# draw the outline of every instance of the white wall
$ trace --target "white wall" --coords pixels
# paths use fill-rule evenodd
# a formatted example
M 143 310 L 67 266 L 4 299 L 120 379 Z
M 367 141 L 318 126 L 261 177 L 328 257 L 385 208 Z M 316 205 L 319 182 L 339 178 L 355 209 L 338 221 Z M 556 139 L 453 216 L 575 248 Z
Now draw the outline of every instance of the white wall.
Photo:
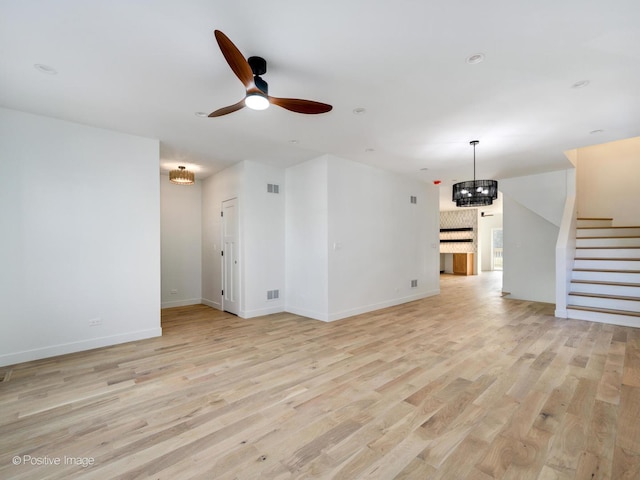
M 217 174 L 206 179 L 202 183 L 202 303 L 218 309 L 222 309 L 222 274 L 221 249 L 221 228 L 222 224 L 220 215 L 222 202 L 234 198 L 238 198 L 238 208 L 240 217 L 242 213 L 242 201 L 239 197 L 241 192 L 244 172 L 244 163 L 242 162 L 222 171 Z M 242 223 L 239 217 L 240 229 L 242 229 Z
M 637 206 L 640 205 L 640 137 L 577 149 L 577 195 L 578 217 L 602 217 L 614 219 L 613 225 L 621 226 L 640 224 L 640 217 Z
M 554 225 L 560 227 L 563 215 L 567 192 L 567 182 L 574 176 L 575 172 L 573 168 L 570 169 L 502 180 L 499 185 L 502 193 L 508 195 Z
M 551 303 L 555 303 L 555 249 L 559 228 L 520 204 L 505 194 L 503 201 L 503 210 L 504 220 L 503 224 L 504 244 L 503 291 L 510 293 L 510 298 Z
M 162 175 L 160 179 L 161 217 L 161 296 L 162 308 L 196 304 L 201 303 L 202 297 L 201 281 L 202 273 L 202 194 L 201 181 L 197 180 L 194 185 L 179 185 L 171 183 L 168 176 Z
M 239 205 L 241 285 L 240 316 L 244 318 L 284 311 L 326 321 L 333 320 L 439 293 L 438 188 L 384 171 L 335 157 L 326 155 L 283 170 L 247 160 L 204 181 L 202 219 L 203 250 L 202 287 L 203 303 L 221 309 L 220 206 L 223 200 L 237 197 Z M 281 291 L 279 300 L 267 300 L 267 289 Z M 280 194 L 267 193 L 267 183 L 280 185 Z M 415 206 L 409 200 L 412 195 L 419 198 Z M 410 282 L 418 279 L 418 288 L 412 288 Z
M 160 335 L 160 284 L 159 141 L 137 137 L 15 111 L 0 109 L 0 263 L 0 364 L 9 364 Z M 98 320 L 101 325 L 89 326 L 90 320 Z
M 503 223 L 504 245 L 503 291 L 511 293 L 511 298 L 554 303 L 555 299 L 556 273 L 555 265 L 556 245 L 569 187 L 572 183 L 575 170 L 570 169 L 539 175 L 535 175 L 502 180 L 500 185 L 503 196 Z
M 328 177 L 328 217 L 329 321 L 421 298 L 439 293 L 439 190 L 433 186 L 362 164 L 327 155 Z M 410 196 L 417 196 L 417 204 L 410 203 Z M 419 280 L 416 288 L 411 288 L 411 280 Z
M 238 317 L 247 318 L 284 311 L 285 298 L 285 173 L 282 169 L 250 161 L 243 161 L 203 181 L 202 232 L 202 289 L 203 303 L 218 309 L 222 308 L 221 294 L 222 288 L 221 233 L 222 224 L 220 214 L 222 202 L 234 198 L 238 201 L 240 292 Z M 280 299 L 267 300 L 267 290 L 280 290 Z M 266 184 L 277 184 L 280 188 L 280 194 L 268 193 Z
M 251 161 L 245 161 L 242 198 L 243 210 L 242 265 L 244 283 L 242 287 L 243 294 L 240 317 L 247 318 L 283 311 L 285 302 L 285 202 L 286 195 L 285 170 Z M 267 300 L 267 290 L 279 290 L 279 298 Z M 279 193 L 268 193 L 267 184 L 279 185 Z
M 328 276 L 328 158 L 324 156 L 286 169 L 286 224 L 285 228 L 286 268 L 286 311 L 316 319 L 327 321 L 329 309 Z

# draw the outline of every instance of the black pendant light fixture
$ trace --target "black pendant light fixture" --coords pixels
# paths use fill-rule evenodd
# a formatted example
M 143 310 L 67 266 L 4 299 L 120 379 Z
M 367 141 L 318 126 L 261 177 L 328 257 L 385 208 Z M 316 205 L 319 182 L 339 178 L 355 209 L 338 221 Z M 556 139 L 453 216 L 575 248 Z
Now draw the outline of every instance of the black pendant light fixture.
M 493 201 L 497 198 L 498 188 L 497 180 L 476 180 L 475 165 L 475 148 L 479 141 L 474 140 L 469 143 L 473 146 L 474 152 L 473 160 L 474 162 L 474 170 L 473 181 L 466 181 L 457 183 L 453 185 L 452 194 L 452 201 L 456 202 L 456 207 L 472 207 L 492 205 Z

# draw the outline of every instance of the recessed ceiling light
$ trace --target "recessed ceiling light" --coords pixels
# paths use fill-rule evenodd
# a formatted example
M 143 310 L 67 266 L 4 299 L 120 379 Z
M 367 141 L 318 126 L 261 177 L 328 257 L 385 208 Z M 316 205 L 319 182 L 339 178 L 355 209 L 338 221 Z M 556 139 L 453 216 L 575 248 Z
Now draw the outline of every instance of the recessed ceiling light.
M 366 109 L 361 107 L 360 107 L 353 109 L 353 113 L 357 115 L 361 115 L 365 113 L 366 113 Z
M 42 64 L 34 64 L 34 68 L 40 72 L 46 74 L 52 75 L 56 75 L 58 73 L 56 69 L 50 66 Z
M 422 171 L 426 171 L 430 170 L 426 167 L 419 169 Z
M 208 117 L 208 114 L 204 112 L 195 112 L 195 115 L 199 117 Z
M 478 53 L 471 55 L 466 58 L 466 63 L 471 64 L 476 64 L 480 63 L 485 59 L 485 55 L 482 53 Z
M 299 142 L 298 140 L 294 139 L 293 139 L 288 142 L 291 144 L 298 144 Z
M 592 134 L 596 134 L 604 132 L 604 130 L 600 129 L 595 129 L 597 130 L 593 130 L 588 133 Z
M 376 151 L 372 148 L 366 148 L 365 151 L 366 153 L 370 153 Z
M 570 87 L 576 89 L 583 88 L 589 85 L 589 80 L 583 80 L 576 82 Z

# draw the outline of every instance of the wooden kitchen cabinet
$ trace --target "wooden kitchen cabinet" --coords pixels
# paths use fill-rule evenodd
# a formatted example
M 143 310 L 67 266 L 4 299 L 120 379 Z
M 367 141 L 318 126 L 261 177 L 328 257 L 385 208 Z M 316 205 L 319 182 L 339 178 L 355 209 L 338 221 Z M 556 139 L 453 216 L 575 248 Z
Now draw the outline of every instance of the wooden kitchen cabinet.
M 474 263 L 473 259 L 474 253 L 453 253 L 453 273 L 459 275 L 473 275 L 474 273 L 473 263 Z

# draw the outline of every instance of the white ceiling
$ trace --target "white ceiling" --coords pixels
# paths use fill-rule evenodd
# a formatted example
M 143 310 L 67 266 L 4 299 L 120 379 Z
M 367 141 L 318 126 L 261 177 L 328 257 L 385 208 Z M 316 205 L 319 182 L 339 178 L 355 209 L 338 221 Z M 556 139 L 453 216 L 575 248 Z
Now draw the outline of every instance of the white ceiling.
M 477 148 L 477 177 L 499 179 L 567 168 L 566 150 L 640 135 L 640 2 L 636 0 L 487 0 L 483 1 L 375 0 L 181 0 L 0 0 L 0 106 L 161 140 L 161 171 L 187 164 L 201 179 L 245 158 L 285 167 L 327 153 L 430 181 L 439 180 L 446 197 L 454 180 L 469 180 L 473 176 L 471 139 L 481 140 Z M 244 88 L 227 65 L 213 36 L 214 29 L 222 30 L 246 56 L 258 55 L 267 59 L 270 95 L 310 99 L 334 105 L 332 112 L 320 115 L 300 115 L 273 106 L 265 111 L 242 110 L 220 118 L 199 118 L 194 112 L 210 112 L 243 99 Z M 469 65 L 464 59 L 475 53 L 484 53 L 485 61 Z M 57 70 L 56 76 L 37 71 L 33 64 L 49 65 Z M 576 82 L 589 80 L 585 88 L 571 88 Z M 366 108 L 364 115 L 353 114 L 355 108 Z

